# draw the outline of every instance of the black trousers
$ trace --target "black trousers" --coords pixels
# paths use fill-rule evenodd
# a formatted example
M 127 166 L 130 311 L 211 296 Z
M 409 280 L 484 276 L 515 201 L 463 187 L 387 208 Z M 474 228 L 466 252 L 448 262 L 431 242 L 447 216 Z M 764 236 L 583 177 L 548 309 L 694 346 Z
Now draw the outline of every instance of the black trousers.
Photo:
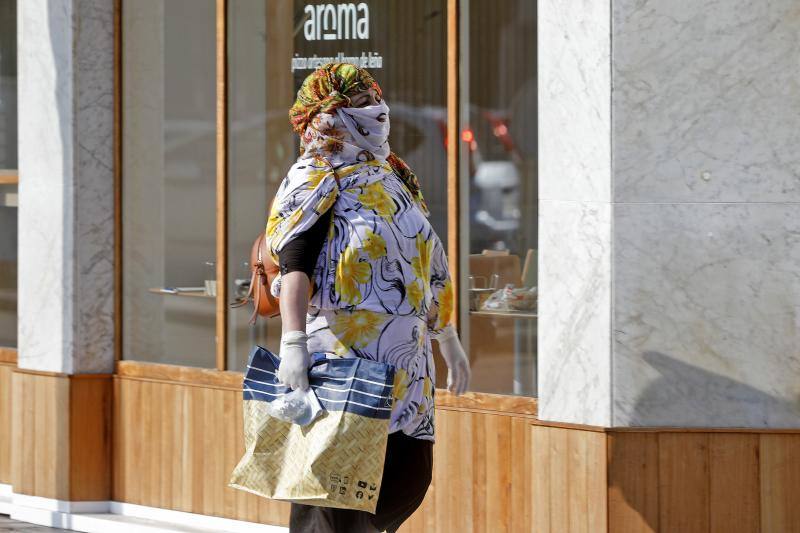
M 433 461 L 433 442 L 410 437 L 398 431 L 388 436 L 385 461 L 380 492 L 375 515 L 361 511 L 314 506 L 292 503 L 290 517 L 289 533 L 372 533 L 384 531 L 394 533 L 407 518 L 420 506 L 431 482 Z

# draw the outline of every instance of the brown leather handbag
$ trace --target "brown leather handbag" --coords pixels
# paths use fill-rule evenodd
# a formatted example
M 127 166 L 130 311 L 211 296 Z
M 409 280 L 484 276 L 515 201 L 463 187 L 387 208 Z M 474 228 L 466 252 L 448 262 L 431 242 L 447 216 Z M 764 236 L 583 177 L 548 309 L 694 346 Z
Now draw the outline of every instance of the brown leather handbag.
M 270 288 L 272 282 L 279 274 L 279 267 L 272 259 L 267 249 L 266 232 L 261 232 L 255 240 L 251 249 L 250 262 L 252 274 L 248 293 L 238 301 L 231 304 L 231 307 L 239 307 L 253 301 L 254 309 L 249 321 L 251 325 L 255 323 L 258 316 L 274 317 L 280 315 L 279 299 L 271 295 Z
M 249 321 L 251 325 L 255 323 L 258 316 L 274 317 L 280 315 L 279 299 L 273 296 L 270 291 L 271 282 L 279 275 L 279 266 L 272 261 L 267 249 L 265 232 L 261 232 L 255 240 L 251 249 L 250 264 L 252 273 L 248 293 L 238 301 L 231 304 L 231 307 L 239 307 L 253 301 L 254 309 Z
M 249 323 L 254 325 L 258 316 L 275 317 L 280 315 L 279 299 L 273 296 L 270 291 L 271 284 L 280 273 L 279 266 L 273 262 L 268 250 L 266 242 L 266 232 L 261 232 L 254 242 L 251 251 L 250 262 L 252 274 L 248 293 L 238 301 L 231 304 L 231 307 L 239 307 L 253 300 L 254 308 Z M 326 160 L 338 182 L 338 177 L 330 162 Z M 272 213 L 274 198 L 269 207 L 268 213 Z M 313 293 L 313 285 L 309 290 L 309 296 Z

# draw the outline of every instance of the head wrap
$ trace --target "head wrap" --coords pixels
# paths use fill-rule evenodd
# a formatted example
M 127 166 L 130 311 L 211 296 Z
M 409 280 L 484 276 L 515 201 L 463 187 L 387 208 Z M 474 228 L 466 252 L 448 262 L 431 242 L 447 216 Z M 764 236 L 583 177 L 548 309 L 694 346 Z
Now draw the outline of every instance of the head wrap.
M 289 113 L 291 123 L 294 130 L 304 139 L 307 134 L 307 128 L 313 127 L 312 120 L 319 114 L 335 114 L 337 109 L 350 107 L 350 97 L 372 88 L 382 97 L 382 92 L 378 84 L 368 71 L 348 63 L 329 63 L 312 72 L 304 81 L 298 91 L 296 100 Z M 428 212 L 417 176 L 404 161 L 390 151 L 385 159 L 406 186 L 417 204 L 427 216 Z

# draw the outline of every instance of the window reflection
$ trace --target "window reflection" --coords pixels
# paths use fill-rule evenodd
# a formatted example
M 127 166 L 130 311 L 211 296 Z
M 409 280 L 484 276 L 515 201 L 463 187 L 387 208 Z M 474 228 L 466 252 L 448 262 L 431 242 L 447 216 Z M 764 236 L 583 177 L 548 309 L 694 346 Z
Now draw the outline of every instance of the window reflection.
M 17 343 L 17 204 L 17 185 L 0 185 L 0 347 L 16 347 Z
M 17 169 L 17 67 L 16 26 L 16 0 L 0 0 L 0 170 Z
M 215 367 L 215 293 L 216 180 L 215 2 L 211 0 L 138 0 L 122 2 L 123 70 L 122 118 L 123 314 L 123 358 L 204 367 Z
M 296 140 L 288 122 L 288 107 L 294 99 L 295 89 L 290 69 L 294 28 L 293 0 L 229 0 L 228 5 L 228 127 L 228 174 L 229 192 L 228 215 L 228 290 L 232 300 L 248 291 L 250 278 L 250 251 L 254 240 L 259 233 L 264 231 L 269 204 L 286 172 L 296 158 Z M 249 324 L 252 305 L 228 309 L 228 332 L 227 369 L 243 371 L 253 344 L 259 344 L 277 351 L 281 332 L 281 319 L 259 317 L 255 327 Z
M 16 347 L 17 341 L 17 185 L 12 182 L 17 174 L 17 107 L 16 0 L 0 0 L 0 347 Z
M 463 332 L 473 366 L 473 390 L 496 393 L 536 395 L 536 304 L 537 190 L 536 157 L 537 137 L 536 80 L 536 3 L 523 0 L 462 0 L 460 28 L 461 62 L 460 157 L 461 179 L 467 190 L 464 221 L 467 227 L 461 229 L 461 235 L 468 240 L 463 312 Z

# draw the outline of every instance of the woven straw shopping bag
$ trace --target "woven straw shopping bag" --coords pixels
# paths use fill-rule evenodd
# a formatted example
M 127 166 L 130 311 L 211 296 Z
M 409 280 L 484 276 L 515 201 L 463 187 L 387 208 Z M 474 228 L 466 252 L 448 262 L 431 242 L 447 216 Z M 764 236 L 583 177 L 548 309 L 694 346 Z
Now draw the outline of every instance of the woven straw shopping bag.
M 305 504 L 367 511 L 374 514 L 380 489 L 392 402 L 394 369 L 389 365 L 359 358 L 325 358 L 323 354 L 317 354 L 309 372 L 309 382 L 325 412 L 308 425 L 301 426 L 269 416 L 269 403 L 290 390 L 277 382 L 276 372 L 280 359 L 263 347 L 256 345 L 250 355 L 243 388 L 244 429 L 245 453 L 232 473 L 229 486 L 266 497 Z

